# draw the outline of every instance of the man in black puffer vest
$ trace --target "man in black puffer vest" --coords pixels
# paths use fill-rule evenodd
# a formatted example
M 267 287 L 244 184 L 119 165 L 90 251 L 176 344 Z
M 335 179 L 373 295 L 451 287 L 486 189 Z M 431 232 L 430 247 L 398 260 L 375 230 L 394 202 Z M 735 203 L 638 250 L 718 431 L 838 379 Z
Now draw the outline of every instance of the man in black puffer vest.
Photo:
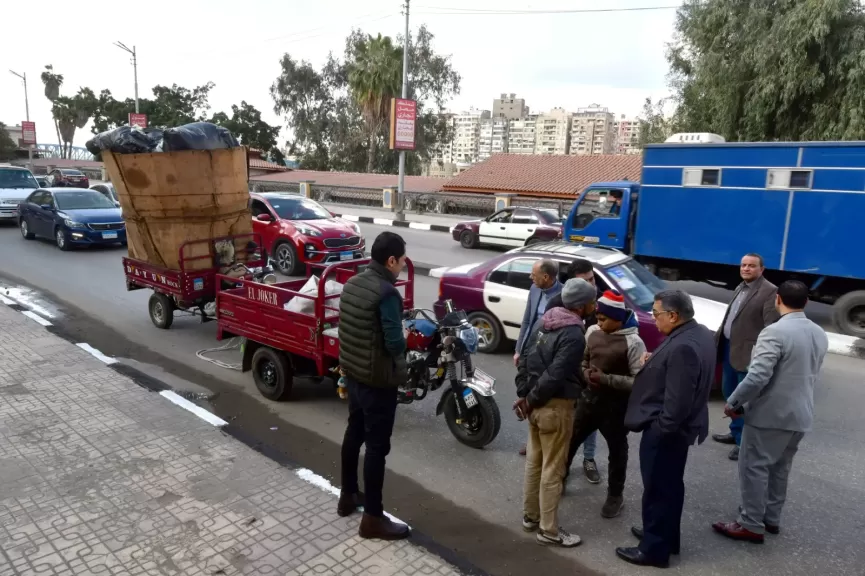
M 406 345 L 402 325 L 403 300 L 394 284 L 405 265 L 406 255 L 405 242 L 401 236 L 392 232 L 383 232 L 374 241 L 371 251 L 372 261 L 366 269 L 349 279 L 341 294 L 338 332 L 340 341 L 340 366 L 346 378 L 349 398 L 349 419 L 343 442 L 341 459 L 342 488 L 337 509 L 339 516 L 348 516 L 363 504 L 364 512 L 359 530 L 360 537 L 396 540 L 408 537 L 411 533 L 406 525 L 394 523 L 383 513 L 382 496 L 386 457 L 389 453 L 397 403 L 397 386 L 407 380 L 405 356 Z M 366 447 L 364 470 L 365 503 L 359 499 L 358 468 L 360 448 L 364 443 Z

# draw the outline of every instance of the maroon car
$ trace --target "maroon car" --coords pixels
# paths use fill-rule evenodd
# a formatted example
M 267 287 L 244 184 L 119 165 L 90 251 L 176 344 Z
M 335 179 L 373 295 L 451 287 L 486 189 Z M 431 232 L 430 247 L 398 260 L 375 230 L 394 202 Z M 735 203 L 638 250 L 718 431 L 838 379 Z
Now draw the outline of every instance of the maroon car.
M 530 273 L 535 262 L 545 257 L 559 263 L 563 279 L 567 266 L 579 257 L 593 263 L 596 282 L 599 292 L 611 288 L 622 293 L 629 308 L 635 311 L 639 325 L 639 332 L 649 351 L 654 350 L 663 338 L 654 323 L 651 313 L 655 294 L 666 288 L 664 283 L 631 257 L 612 249 L 559 242 L 547 242 L 509 251 L 486 262 L 455 267 L 445 271 L 440 280 L 439 299 L 434 305 L 434 311 L 440 318 L 444 312 L 444 300 L 451 299 L 457 307 L 466 311 L 470 321 L 478 330 L 480 352 L 493 352 L 500 348 L 506 340 L 517 340 L 531 284 Z M 724 304 L 692 296 L 696 320 L 715 331 L 722 320 L 725 309 Z
M 90 186 L 88 177 L 81 171 L 74 169 L 54 169 L 47 176 L 50 187 L 66 187 L 87 188 Z
M 557 211 L 549 209 L 518 207 L 501 209 L 485 219 L 461 222 L 452 229 L 452 237 L 465 248 L 475 248 L 481 245 L 494 245 L 510 247 L 519 247 L 562 238 L 562 219 Z

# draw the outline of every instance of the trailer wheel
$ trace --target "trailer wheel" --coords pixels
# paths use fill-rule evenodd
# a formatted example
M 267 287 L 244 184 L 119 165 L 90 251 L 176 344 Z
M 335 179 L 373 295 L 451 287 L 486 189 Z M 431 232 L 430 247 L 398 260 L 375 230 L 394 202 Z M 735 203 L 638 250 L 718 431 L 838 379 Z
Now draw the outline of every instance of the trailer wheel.
M 293 371 L 289 361 L 284 353 L 262 345 L 253 355 L 251 365 L 254 381 L 259 391 L 265 398 L 275 401 L 284 400 L 290 395 L 293 383 Z
M 150 318 L 156 327 L 162 329 L 169 329 L 173 322 L 175 306 L 174 301 L 164 294 L 155 292 L 150 297 L 148 305 Z
M 837 300 L 833 307 L 833 318 L 836 324 L 842 333 L 860 338 L 865 338 L 865 291 L 854 291 L 846 294 Z

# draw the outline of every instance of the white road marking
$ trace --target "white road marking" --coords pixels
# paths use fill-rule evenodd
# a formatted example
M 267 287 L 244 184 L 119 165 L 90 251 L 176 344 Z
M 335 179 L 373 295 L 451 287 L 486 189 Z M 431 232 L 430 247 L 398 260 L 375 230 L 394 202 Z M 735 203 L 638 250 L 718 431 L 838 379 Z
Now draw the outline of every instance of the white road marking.
M 22 311 L 22 314 L 33 320 L 39 324 L 45 327 L 52 326 L 51 322 L 43 318 L 37 314 L 29 310 L 25 310 L 27 311 Z
M 424 230 L 428 231 L 431 230 L 431 225 L 427 223 L 414 222 L 410 222 L 409 224 L 409 228 L 414 229 L 420 230 Z
M 160 391 L 160 395 L 167 399 L 178 406 L 192 413 L 212 425 L 220 427 L 228 424 L 228 423 L 210 412 L 196 405 L 188 400 L 169 390 Z
M 340 216 L 341 218 L 350 221 L 357 222 L 359 221 L 359 217 L 355 215 L 346 215 L 344 214 Z
M 445 272 L 450 268 L 447 267 L 440 267 L 436 268 L 430 269 L 428 276 L 435 278 L 441 278 Z
M 76 345 L 104 363 L 109 365 L 119 362 L 115 359 L 107 356 L 102 353 L 98 350 L 94 348 L 90 345 L 86 343 L 77 343 Z
M 1 294 L 0 295 L 0 302 L 1 302 L 6 305 L 10 306 L 15 304 L 15 301 L 11 300 L 12 299 L 7 298 Z
M 340 490 L 334 486 L 325 478 L 306 468 L 297 469 L 296 471 L 297 476 L 306 482 L 326 492 L 339 496 Z M 408 524 L 392 515 L 387 512 L 383 513 L 393 521 L 402 524 Z
M 25 288 L 9 287 L 5 289 L 6 295 L 17 303 L 37 313 L 46 318 L 51 319 L 55 317 L 49 310 L 39 305 L 36 301 L 39 296 L 37 292 Z
M 842 355 L 854 357 L 865 357 L 865 341 L 855 337 L 829 332 L 827 332 L 829 345 L 827 350 L 831 354 Z
M 393 220 L 391 219 L 377 218 L 373 218 L 373 223 L 377 225 L 392 226 L 393 226 Z

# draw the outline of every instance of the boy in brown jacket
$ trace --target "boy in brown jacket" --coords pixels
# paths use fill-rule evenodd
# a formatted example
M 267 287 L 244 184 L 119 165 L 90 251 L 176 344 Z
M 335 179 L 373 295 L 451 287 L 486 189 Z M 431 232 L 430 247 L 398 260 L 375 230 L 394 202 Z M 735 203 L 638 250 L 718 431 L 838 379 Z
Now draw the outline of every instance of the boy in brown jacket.
M 623 424 L 635 375 L 639 372 L 646 346 L 638 334 L 638 324 L 633 312 L 625 307 L 623 295 L 608 289 L 597 302 L 597 323 L 586 331 L 586 344 L 582 365 L 584 389 L 577 402 L 573 433 L 569 450 L 568 469 L 580 445 L 596 430 L 604 436 L 609 449 L 609 465 L 608 496 L 600 514 L 606 518 L 619 516 L 624 505 L 623 494 L 627 468 L 628 452 L 627 430 Z

